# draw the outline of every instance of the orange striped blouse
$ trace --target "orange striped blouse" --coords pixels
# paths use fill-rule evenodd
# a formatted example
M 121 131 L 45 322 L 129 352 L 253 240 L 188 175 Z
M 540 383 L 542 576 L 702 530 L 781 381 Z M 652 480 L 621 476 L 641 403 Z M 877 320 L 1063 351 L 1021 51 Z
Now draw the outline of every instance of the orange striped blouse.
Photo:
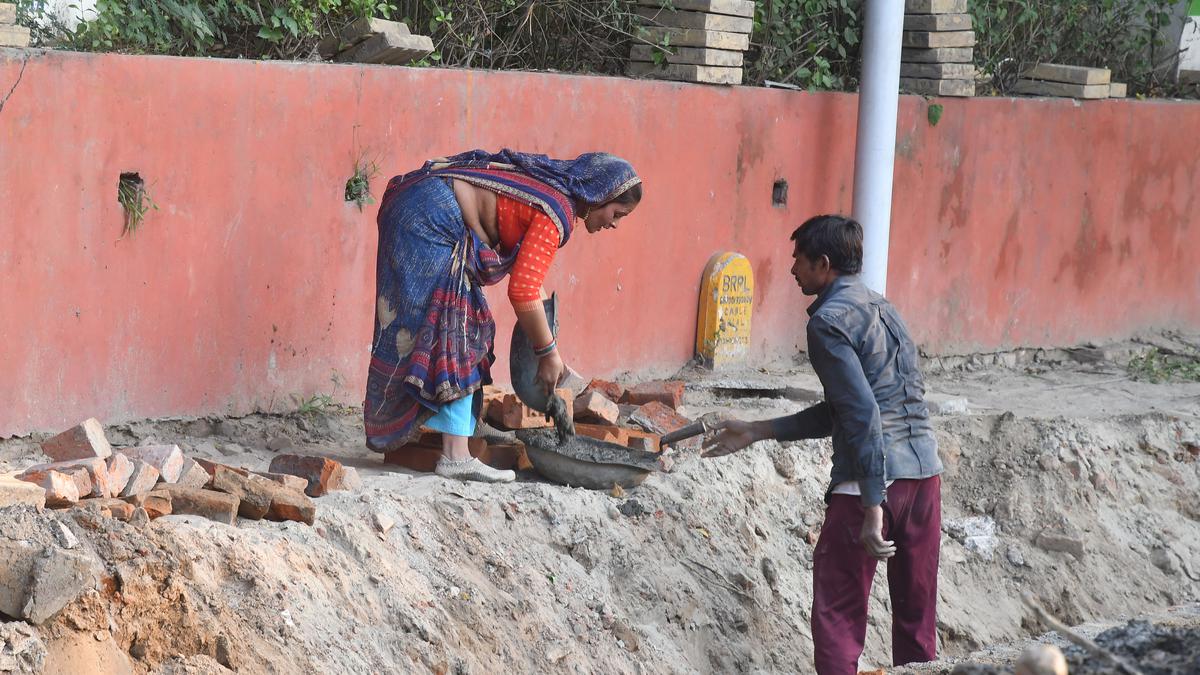
M 541 210 L 504 195 L 497 195 L 497 223 L 502 250 L 510 251 L 520 243 L 521 247 L 511 272 L 507 295 L 516 311 L 529 311 L 541 308 L 540 292 L 547 273 L 558 249 L 559 233 L 553 222 Z

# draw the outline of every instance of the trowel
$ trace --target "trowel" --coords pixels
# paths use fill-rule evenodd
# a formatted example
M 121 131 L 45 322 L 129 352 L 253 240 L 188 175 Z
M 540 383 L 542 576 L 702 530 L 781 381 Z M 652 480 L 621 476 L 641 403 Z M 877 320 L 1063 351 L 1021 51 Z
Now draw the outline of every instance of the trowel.
M 677 430 L 661 436 L 660 445 L 663 448 L 708 432 L 713 428 L 708 419 L 702 418 Z

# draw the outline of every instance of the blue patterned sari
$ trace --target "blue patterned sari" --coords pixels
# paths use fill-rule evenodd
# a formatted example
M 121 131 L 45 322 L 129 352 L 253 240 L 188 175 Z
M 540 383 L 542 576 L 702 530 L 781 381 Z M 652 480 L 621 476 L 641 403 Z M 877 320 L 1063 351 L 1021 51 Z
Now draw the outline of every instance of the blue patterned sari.
M 570 161 L 506 151 L 493 155 L 479 150 L 428 162 L 419 170 L 391 179 L 381 202 L 378 218 L 379 235 L 375 324 L 364 409 L 367 446 L 380 452 L 414 441 L 421 425 L 444 405 L 474 394 L 490 380 L 496 326 L 482 288 L 499 282 L 510 271 L 521 245 L 501 252 L 480 239 L 465 223 L 450 182 L 455 178 L 540 208 L 558 226 L 561 247 L 570 239 L 577 205 L 603 205 L 640 181 L 629 164 L 618 157 L 593 152 Z

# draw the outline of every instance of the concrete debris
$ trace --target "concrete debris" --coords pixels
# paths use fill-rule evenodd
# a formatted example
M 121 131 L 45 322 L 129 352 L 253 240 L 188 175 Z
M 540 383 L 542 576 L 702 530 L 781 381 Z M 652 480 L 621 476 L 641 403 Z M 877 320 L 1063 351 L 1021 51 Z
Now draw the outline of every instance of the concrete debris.
M 0 622 L 0 673 L 34 674 L 44 672 L 47 650 L 36 628 L 24 622 Z
M 375 19 L 358 21 L 347 30 L 354 29 L 357 33 L 351 32 L 351 40 L 346 40 L 347 33 L 343 33 L 343 43 L 333 47 L 326 43 L 323 51 L 327 53 L 336 50 L 332 60 L 343 63 L 359 63 L 403 65 L 422 59 L 433 51 L 434 47 L 431 37 L 411 34 L 406 24 Z M 346 42 L 353 42 L 352 46 L 342 47 Z
M 1020 656 L 1015 665 L 1015 675 L 1068 675 L 1068 666 L 1065 656 L 1059 648 L 1053 645 L 1045 644 L 1037 644 L 1026 649 Z
M 932 415 L 965 415 L 970 413 L 970 405 L 967 397 L 939 394 L 927 394 L 925 398 L 927 404 Z
M 273 452 L 277 452 L 290 451 L 295 449 L 294 442 L 289 438 L 285 436 L 275 436 L 268 441 L 266 445 L 267 449 Z
M 372 522 L 373 526 L 382 538 L 386 537 L 387 533 L 394 527 L 395 523 L 394 519 L 386 515 L 376 511 L 372 516 Z
M 54 543 L 44 545 L 24 540 L 0 540 L 0 614 L 15 618 L 25 619 L 35 624 L 42 624 L 88 589 L 95 587 L 101 567 L 99 561 L 90 554 L 64 548 Z M 79 546 L 76 540 L 73 549 Z
M 78 547 L 79 543 L 77 538 L 72 531 L 68 528 L 60 521 L 55 521 L 56 526 L 55 533 L 57 539 L 60 546 L 65 549 L 73 549 Z
M 87 590 L 95 588 L 102 570 L 102 564 L 92 555 L 68 550 L 45 548 L 34 566 L 25 606 L 21 615 L 36 625 L 44 623 Z
M 1170 575 L 1176 574 L 1179 570 L 1179 566 L 1176 558 L 1169 549 L 1162 547 L 1157 547 L 1152 550 L 1150 557 L 1150 562 L 1165 574 Z
M 1035 544 L 1040 548 L 1047 551 L 1068 553 L 1077 559 L 1083 558 L 1085 550 L 1083 539 L 1060 533 L 1042 532 L 1036 537 Z
M 335 473 L 330 489 L 334 491 L 346 491 L 355 492 L 362 489 L 363 485 L 362 479 L 354 467 L 342 466 L 340 473 Z
M 985 559 L 990 560 L 999 542 L 996 536 L 996 522 L 989 516 L 977 516 L 948 520 L 943 522 L 943 531 L 961 543 L 967 550 L 975 552 Z

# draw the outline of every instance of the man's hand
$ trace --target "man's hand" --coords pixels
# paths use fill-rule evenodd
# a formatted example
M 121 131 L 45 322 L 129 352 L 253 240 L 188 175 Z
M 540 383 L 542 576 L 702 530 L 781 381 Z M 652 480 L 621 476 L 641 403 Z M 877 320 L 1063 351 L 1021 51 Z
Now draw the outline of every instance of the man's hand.
M 864 518 L 860 536 L 860 541 L 867 553 L 877 560 L 884 560 L 895 555 L 896 547 L 893 541 L 883 540 L 883 509 L 880 505 L 865 508 Z
M 706 458 L 724 456 L 738 451 L 758 441 L 763 440 L 768 437 L 764 431 L 764 423 L 758 422 L 747 422 L 735 420 L 719 421 L 713 425 L 713 429 L 720 431 L 704 443 L 702 457 Z

